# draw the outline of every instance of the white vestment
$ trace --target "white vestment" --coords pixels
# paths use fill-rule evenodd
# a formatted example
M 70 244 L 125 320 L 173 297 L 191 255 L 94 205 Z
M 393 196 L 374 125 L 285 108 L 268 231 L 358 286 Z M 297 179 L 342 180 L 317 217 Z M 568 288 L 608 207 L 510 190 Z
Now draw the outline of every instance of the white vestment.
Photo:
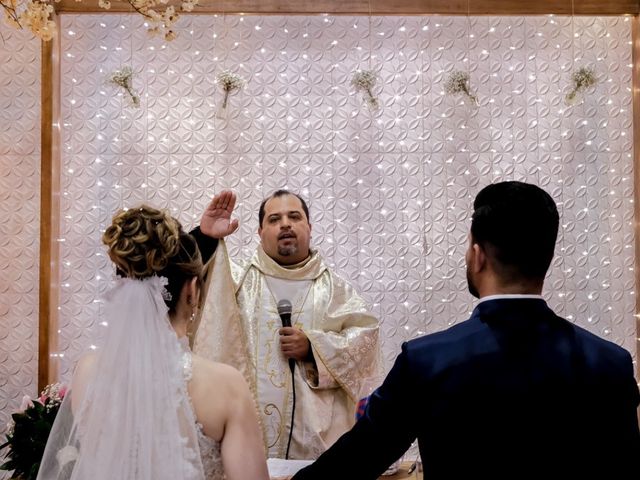
M 380 355 L 378 321 L 367 311 L 364 301 L 343 279 L 329 270 L 317 252 L 313 252 L 309 260 L 291 268 L 281 267 L 259 247 L 249 261 L 242 263 L 230 263 L 225 244 L 222 240 L 208 266 L 206 297 L 194 344 L 196 353 L 212 360 L 230 364 L 243 373 L 253 393 L 269 457 L 284 458 L 291 426 L 292 394 L 290 368 L 281 351 L 278 330 L 282 325 L 277 309 L 277 301 L 287 298 L 292 304 L 291 323 L 304 331 L 310 341 L 314 361 L 297 362 L 294 375 L 296 398 L 294 425 L 289 455 L 293 459 L 315 459 L 353 425 L 355 404 L 363 379 L 380 375 Z

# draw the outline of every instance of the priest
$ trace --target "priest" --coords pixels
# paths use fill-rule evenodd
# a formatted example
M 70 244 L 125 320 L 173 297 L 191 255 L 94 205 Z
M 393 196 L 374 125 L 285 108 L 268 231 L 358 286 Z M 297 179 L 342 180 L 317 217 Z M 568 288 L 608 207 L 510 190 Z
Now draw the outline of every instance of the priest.
M 193 231 L 205 259 L 212 256 L 207 265 L 206 294 L 193 340 L 195 352 L 209 359 L 230 364 L 241 371 L 252 389 L 263 432 L 268 458 L 315 459 L 353 425 L 355 407 L 363 379 L 380 377 L 381 371 L 378 321 L 367 309 L 364 301 L 345 280 L 329 269 L 318 250 L 310 248 L 311 228 L 307 203 L 297 194 L 284 190 L 278 190 L 262 202 L 259 211 L 259 245 L 251 258 L 242 262 L 230 261 L 224 238 L 238 229 L 238 221 L 231 218 L 237 198 L 232 191 L 224 191 L 214 197 L 203 215 L 200 227 Z

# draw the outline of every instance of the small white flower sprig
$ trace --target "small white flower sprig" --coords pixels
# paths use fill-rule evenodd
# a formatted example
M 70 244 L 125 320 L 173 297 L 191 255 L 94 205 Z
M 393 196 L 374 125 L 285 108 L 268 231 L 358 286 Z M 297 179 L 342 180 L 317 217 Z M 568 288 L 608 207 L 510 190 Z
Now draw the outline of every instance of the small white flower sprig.
M 470 75 L 466 72 L 455 70 L 449 76 L 445 84 L 445 92 L 450 95 L 464 94 L 471 102 L 473 106 L 478 106 L 478 98 L 470 92 Z
M 144 17 L 150 25 L 148 29 L 149 34 L 153 36 L 162 33 L 166 41 L 172 41 L 178 36 L 172 28 L 180 16 L 174 5 L 169 5 L 162 9 L 168 2 L 168 0 L 123 0 L 127 3 L 138 13 Z M 180 3 L 180 10 L 184 12 L 191 12 L 200 0 L 182 0 Z M 107 10 L 111 8 L 111 0 L 98 0 L 99 7 Z
M 377 76 L 375 72 L 371 70 L 357 70 L 354 74 L 351 80 L 351 85 L 354 86 L 357 92 L 362 92 L 364 99 L 371 110 L 377 110 L 379 107 L 379 100 L 373 95 L 372 90 L 377 81 Z
M 573 84 L 573 88 L 565 97 L 565 102 L 567 105 L 571 105 L 575 103 L 583 92 L 588 88 L 596 84 L 597 80 L 593 69 L 588 67 L 582 67 L 573 72 L 572 78 Z
M 46 386 L 44 390 L 41 393 L 39 400 L 45 407 L 49 411 L 54 408 L 59 407 L 62 402 L 67 391 L 67 387 L 60 383 L 54 383 Z M 48 403 L 46 400 L 49 399 Z
M 222 105 L 222 110 L 227 108 L 229 94 L 237 90 L 240 90 L 246 83 L 244 79 L 239 75 L 234 73 L 229 70 L 225 70 L 217 74 L 216 79 L 218 85 L 223 89 L 224 95 Z
M 0 6 L 4 12 L 5 21 L 11 26 L 18 29 L 26 28 L 43 41 L 50 41 L 56 33 L 56 25 L 52 18 L 54 10 L 53 3 L 61 0 L 0 0 Z
M 45 41 L 51 40 L 56 32 L 56 26 L 52 17 L 54 10 L 53 4 L 61 0 L 0 0 L 0 11 L 4 11 L 6 22 L 13 27 L 29 29 L 35 35 Z M 200 0 L 182 0 L 172 5 L 168 5 L 170 0 L 122 0 L 131 6 L 134 10 L 145 18 L 149 25 L 148 31 L 152 34 L 162 33 L 168 42 L 176 38 L 176 34 L 172 27 L 179 18 L 176 8 L 183 12 L 191 12 Z M 107 10 L 111 8 L 111 0 L 98 0 L 98 6 Z M 83 0 L 75 0 L 79 3 Z
M 108 79 L 108 83 L 123 88 L 129 96 L 132 104 L 136 107 L 140 107 L 140 100 L 139 96 L 132 86 L 133 74 L 132 67 L 126 66 L 113 72 Z

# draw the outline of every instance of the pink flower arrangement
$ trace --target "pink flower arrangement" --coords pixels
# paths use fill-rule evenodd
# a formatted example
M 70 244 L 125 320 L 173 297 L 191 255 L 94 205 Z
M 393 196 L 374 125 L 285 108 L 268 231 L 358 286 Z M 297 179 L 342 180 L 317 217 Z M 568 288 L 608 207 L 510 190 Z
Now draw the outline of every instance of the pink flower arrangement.
M 7 427 L 6 442 L 0 445 L 0 450 L 6 449 L 5 462 L 0 466 L 0 470 L 14 471 L 10 479 L 35 480 L 50 431 L 61 404 L 67 392 L 67 387 L 59 383 L 55 383 L 45 387 L 38 398 L 33 401 L 27 394 L 23 397 L 18 411 L 12 414 L 11 419 Z

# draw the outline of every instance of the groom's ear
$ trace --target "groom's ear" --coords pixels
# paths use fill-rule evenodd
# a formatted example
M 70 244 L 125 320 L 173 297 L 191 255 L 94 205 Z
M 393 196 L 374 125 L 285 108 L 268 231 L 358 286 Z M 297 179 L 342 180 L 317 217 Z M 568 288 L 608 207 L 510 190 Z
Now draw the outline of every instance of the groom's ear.
M 472 246 L 473 253 L 472 258 L 472 270 L 476 273 L 487 269 L 489 263 L 486 251 L 480 244 L 474 243 Z

